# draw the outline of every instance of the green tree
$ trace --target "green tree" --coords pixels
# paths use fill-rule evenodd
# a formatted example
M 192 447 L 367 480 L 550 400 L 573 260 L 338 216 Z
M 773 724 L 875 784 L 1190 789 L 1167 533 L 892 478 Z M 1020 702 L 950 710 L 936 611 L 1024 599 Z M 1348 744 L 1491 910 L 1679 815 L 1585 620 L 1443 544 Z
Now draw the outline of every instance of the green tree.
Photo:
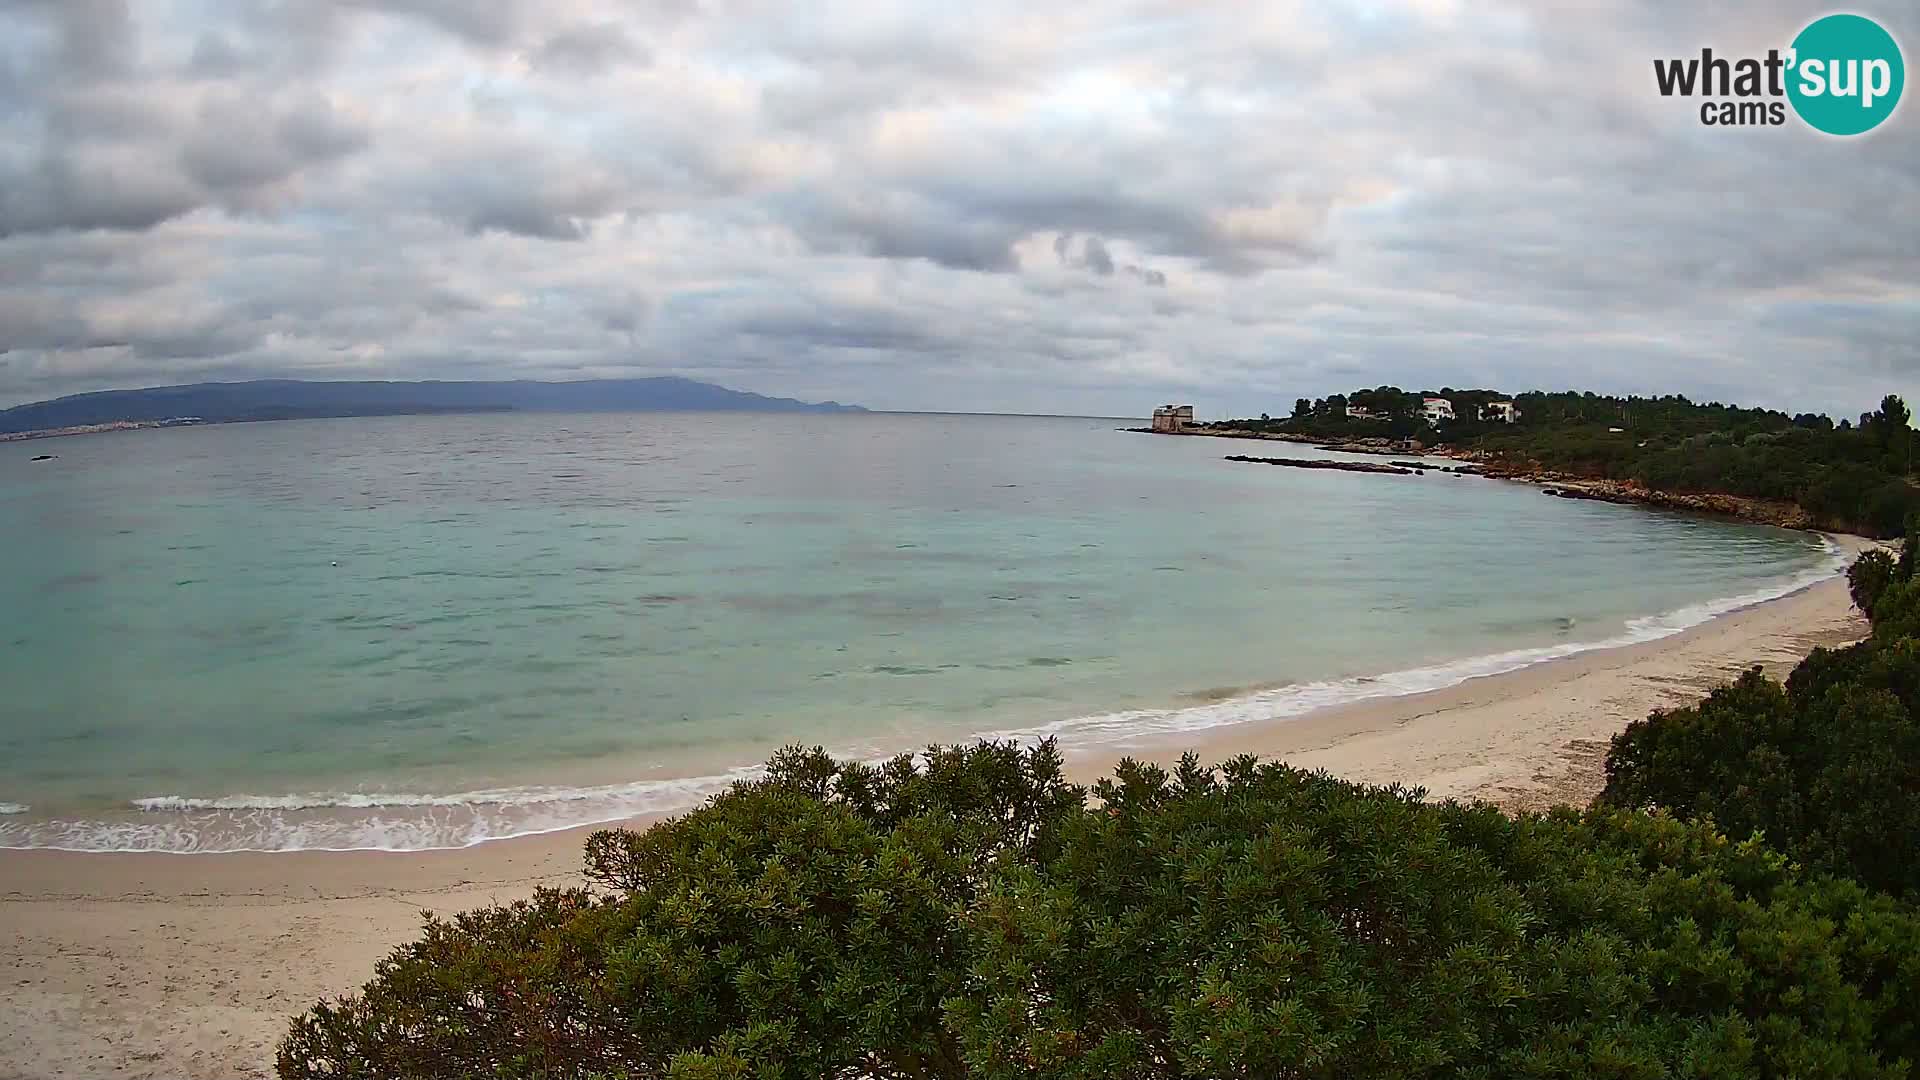
M 1911 414 L 1903 399 L 1896 395 L 1887 395 L 1883 400 L 1879 411 L 1884 425 L 1884 437 L 1891 452 L 1897 455 L 1900 471 L 1906 475 L 1912 474 L 1912 441 Z
M 1883 398 L 1879 411 L 1879 419 L 1894 430 L 1903 431 L 1910 427 L 1911 413 L 1900 396 L 1889 394 Z
M 1920 899 L 1920 701 L 1920 583 L 1881 553 L 1868 553 L 1849 572 L 1851 590 L 1873 621 L 1872 639 L 1840 650 L 1815 650 L 1782 684 L 1765 678 L 1757 668 L 1692 707 L 1656 713 L 1614 737 L 1606 765 L 1608 780 L 1601 801 L 1620 807 L 1662 807 L 1682 816 L 1709 818 L 1736 837 L 1758 832 L 1782 850 L 1807 863 L 1893 893 Z
M 1754 841 L 1734 845 L 1707 826 L 1605 810 L 1510 819 L 1488 806 L 1426 806 L 1412 790 L 1371 789 L 1240 758 L 1215 775 L 1187 761 L 1171 775 L 1149 766 L 1127 766 L 1096 790 L 1107 812 L 1073 821 L 1051 865 L 1005 867 L 973 920 L 984 942 L 974 968 L 985 986 L 948 1007 L 978 1077 L 1382 1077 L 1903 1075 L 1912 1044 L 1914 922 L 1910 910 L 1851 885 L 1802 881 L 1782 857 Z
M 1758 841 L 1731 842 L 1708 825 L 1616 810 L 1508 818 L 1489 806 L 1428 805 L 1417 790 L 1363 787 L 1243 757 L 1207 770 L 1189 757 L 1172 772 L 1127 761 L 1089 794 L 1063 781 L 1056 750 L 984 744 L 871 768 L 793 749 L 770 761 L 768 775 L 647 833 L 601 832 L 588 841 L 589 890 L 543 891 L 531 901 L 428 922 L 423 938 L 393 952 L 364 990 L 300 1016 L 279 1051 L 282 1077 L 886 1078 L 1541 1077 L 1904 1077 L 1920 1016 L 1920 933 L 1912 910 L 1847 882 L 1810 878 Z
M 542 890 L 533 901 L 426 923 L 425 937 L 385 959 L 362 994 L 319 1006 L 296 1022 L 278 1057 L 282 1077 L 630 1076 L 816 1078 L 859 1070 L 881 1077 L 965 1077 L 953 1038 L 941 1024 L 942 1002 L 964 986 L 967 946 L 958 921 L 993 858 L 1044 858 L 1061 817 L 1081 810 L 1084 792 L 1064 781 L 1056 749 L 986 745 L 930 750 L 918 768 L 906 757 L 876 768 L 793 749 L 774 757 L 764 780 L 738 786 L 697 812 L 641 833 L 605 830 L 588 840 L 587 876 L 602 892 Z
M 1893 557 L 1883 550 L 1873 549 L 1862 553 L 1848 569 L 1849 590 L 1851 598 L 1862 613 L 1871 615 L 1875 603 L 1894 579 L 1895 565 Z

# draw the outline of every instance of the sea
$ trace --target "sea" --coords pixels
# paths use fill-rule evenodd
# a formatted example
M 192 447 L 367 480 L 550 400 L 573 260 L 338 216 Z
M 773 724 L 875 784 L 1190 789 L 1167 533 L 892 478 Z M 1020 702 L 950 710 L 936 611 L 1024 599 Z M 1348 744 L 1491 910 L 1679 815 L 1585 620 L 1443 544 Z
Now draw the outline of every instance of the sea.
M 697 805 L 791 743 L 867 760 L 956 739 L 1057 737 L 1070 754 L 1296 717 L 1323 706 L 1432 689 L 1597 648 L 1656 639 L 1839 572 L 1837 550 L 1815 535 L 1544 495 L 1534 486 L 1450 474 L 1372 475 L 1226 462 L 1225 454 L 1338 457 L 1307 446 L 1137 434 L 1115 419 L 907 414 L 511 414 L 311 420 L 119 432 L 0 446 L 0 847 L 173 852 L 447 848 Z

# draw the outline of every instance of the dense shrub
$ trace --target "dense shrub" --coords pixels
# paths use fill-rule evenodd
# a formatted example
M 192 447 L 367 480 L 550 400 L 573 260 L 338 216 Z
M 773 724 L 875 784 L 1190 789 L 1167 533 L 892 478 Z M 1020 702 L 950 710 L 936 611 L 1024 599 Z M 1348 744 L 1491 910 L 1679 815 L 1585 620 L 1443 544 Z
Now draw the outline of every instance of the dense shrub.
M 1407 791 L 1365 788 L 1241 758 L 1217 777 L 1186 764 L 1173 776 L 1131 765 L 1099 790 L 1111 812 L 1076 819 L 1054 864 L 1007 868 L 979 911 L 981 993 L 955 1002 L 948 1010 L 979 1077 L 1377 1077 L 1905 1075 L 1896 1057 L 1909 1057 L 1917 939 L 1912 914 L 1853 885 L 1803 882 L 1781 857 L 1756 843 L 1732 844 L 1706 826 L 1609 810 L 1509 819 L 1490 806 L 1427 806 Z
M 1849 593 L 1856 606 L 1864 613 L 1871 613 L 1877 600 L 1894 579 L 1895 563 L 1892 556 L 1881 550 L 1870 550 L 1861 554 L 1848 569 Z
M 1769 843 L 1812 865 L 1907 897 L 1920 898 L 1920 581 L 1912 577 L 1912 560 L 1869 551 L 1849 569 L 1849 583 L 1855 599 L 1873 618 L 1872 638 L 1842 650 L 1816 650 L 1780 685 L 1754 670 L 1690 708 L 1658 712 L 1615 736 L 1606 762 L 1608 781 L 1601 801 L 1622 807 L 1664 807 L 1679 815 L 1707 817 L 1735 837 L 1760 831 Z
M 1808 878 L 1759 841 L 1731 843 L 1707 825 L 1611 809 L 1510 819 L 1485 806 L 1426 805 L 1415 791 L 1363 787 L 1244 758 L 1204 771 L 1190 759 L 1171 772 L 1127 762 L 1092 794 L 1063 782 L 1054 750 L 987 745 L 871 769 L 796 751 L 776 757 L 767 776 L 649 833 L 598 833 L 588 855 L 596 891 L 544 892 L 532 902 L 430 923 L 425 937 L 388 957 L 364 992 L 303 1015 L 281 1048 L 282 1077 L 422 1076 L 801 1077 L 1895 1077 L 1914 1059 L 1920 929 L 1908 908 L 1847 882 Z
M 642 833 L 607 830 L 588 842 L 587 876 L 603 893 L 543 891 L 530 903 L 428 923 L 425 937 L 384 959 L 363 994 L 317 1008 L 297 1021 L 278 1055 L 283 1077 L 624 1076 L 715 1077 L 745 1075 L 809 1078 L 848 1074 L 896 1077 L 966 1076 L 940 1018 L 943 1001 L 961 989 L 968 947 L 960 920 L 992 858 L 1042 859 L 1061 818 L 1080 809 L 1084 792 L 1063 780 L 1054 747 L 983 746 L 930 751 L 919 770 L 905 757 L 877 769 L 796 750 L 775 756 L 763 781 L 740 785 L 694 813 Z
M 1370 435 L 1417 436 L 1477 450 L 1511 465 L 1635 482 L 1650 489 L 1686 493 L 1716 493 L 1796 503 L 1822 527 L 1881 536 L 1899 535 L 1903 521 L 1920 508 L 1920 488 L 1912 484 L 1915 442 L 1909 409 L 1898 396 L 1887 395 L 1876 410 L 1837 425 L 1824 416 L 1694 402 L 1680 396 L 1622 398 L 1588 393 L 1524 393 L 1514 398 L 1522 417 L 1515 425 L 1475 421 L 1479 404 L 1501 396 L 1491 391 L 1442 389 L 1461 417 L 1436 432 L 1414 416 L 1423 394 L 1384 387 L 1298 403 L 1292 418 L 1224 421 L 1220 428 L 1291 432 L 1329 439 Z M 1347 403 L 1397 414 L 1390 423 L 1346 417 Z

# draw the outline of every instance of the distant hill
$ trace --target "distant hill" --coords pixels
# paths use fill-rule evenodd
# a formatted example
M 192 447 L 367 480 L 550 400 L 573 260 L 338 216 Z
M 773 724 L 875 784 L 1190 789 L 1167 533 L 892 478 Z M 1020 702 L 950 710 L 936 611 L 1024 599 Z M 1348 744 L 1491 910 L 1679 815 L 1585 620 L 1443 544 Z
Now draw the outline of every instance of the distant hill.
M 565 412 L 680 411 L 833 412 L 866 410 L 836 402 L 812 403 L 745 392 L 680 377 L 561 382 L 499 381 L 350 382 L 279 380 L 197 384 L 81 394 L 0 410 L 0 434 L 123 421 L 156 421 L 179 417 L 197 417 L 209 423 L 278 419 L 458 412 L 526 411 Z

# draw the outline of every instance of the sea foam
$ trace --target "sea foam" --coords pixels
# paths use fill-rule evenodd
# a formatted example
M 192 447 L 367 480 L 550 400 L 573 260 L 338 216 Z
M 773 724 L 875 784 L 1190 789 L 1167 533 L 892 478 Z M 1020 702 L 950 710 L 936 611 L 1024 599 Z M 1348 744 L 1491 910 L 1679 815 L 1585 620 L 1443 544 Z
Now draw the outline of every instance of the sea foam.
M 0 822 L 0 848 L 40 848 L 101 852 L 218 852 L 320 850 L 412 851 L 468 847 L 492 840 L 540 834 L 690 808 L 736 783 L 764 773 L 756 764 L 711 775 L 578 788 L 542 786 L 484 789 L 451 794 L 368 792 L 199 797 L 160 795 L 133 800 L 130 819 L 117 821 L 61 820 Z M 1136 739 L 1293 718 L 1327 707 L 1431 691 L 1587 652 L 1660 640 L 1729 613 L 1788 595 L 1842 571 L 1846 554 L 1828 539 L 1828 558 L 1815 568 L 1749 592 L 1630 620 L 1622 633 L 1602 640 L 1520 649 L 1377 675 L 1293 684 L 1216 702 L 1183 708 L 1110 712 L 972 735 L 1025 742 L 1055 736 L 1067 748 L 1121 744 Z M 0 815 L 21 816 L 28 806 L 0 802 Z
M 1131 710 L 1066 719 L 1039 725 L 981 733 L 980 738 L 1024 740 L 1056 736 L 1064 743 L 1088 742 L 1114 744 L 1145 736 L 1185 733 L 1248 723 L 1288 719 L 1330 707 L 1445 689 L 1479 677 L 1502 674 L 1587 652 L 1644 643 L 1675 635 L 1719 616 L 1783 597 L 1836 575 L 1847 564 L 1844 552 L 1832 541 L 1823 537 L 1829 557 L 1819 566 L 1753 591 L 1629 620 L 1625 632 L 1605 639 L 1513 650 L 1383 674 L 1292 684 L 1202 705 L 1168 710 Z
M 463 848 L 489 841 L 619 821 L 638 816 L 690 807 L 742 780 L 760 775 L 765 769 L 757 765 L 712 775 L 580 788 L 536 787 L 479 790 L 447 794 L 383 793 L 318 793 L 197 798 L 169 794 L 132 800 L 137 816 L 117 821 L 60 820 L 0 823 L 0 848 L 50 848 L 70 851 L 208 853 L 309 850 L 326 851 L 362 850 L 407 851 Z

